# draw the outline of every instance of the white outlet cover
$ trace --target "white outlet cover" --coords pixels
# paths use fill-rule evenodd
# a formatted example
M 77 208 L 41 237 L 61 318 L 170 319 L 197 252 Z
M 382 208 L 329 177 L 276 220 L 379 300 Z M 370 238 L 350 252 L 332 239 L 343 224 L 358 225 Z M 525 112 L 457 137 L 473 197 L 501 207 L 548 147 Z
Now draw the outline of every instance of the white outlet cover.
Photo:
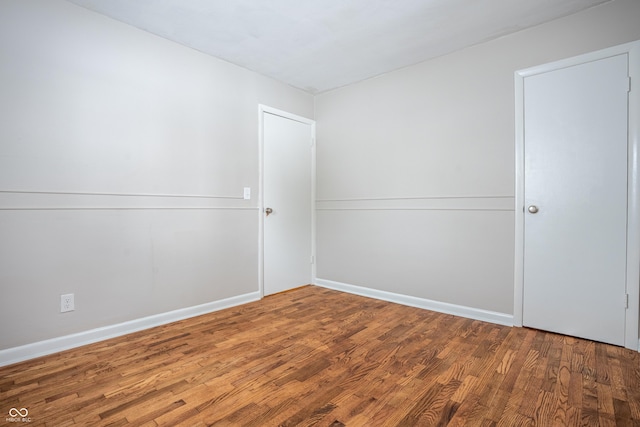
M 61 299 L 60 312 L 62 313 L 67 312 L 74 311 L 75 307 L 74 306 L 74 294 L 63 294 L 65 295 L 61 295 Z
M 250 200 L 251 198 L 251 188 L 249 187 L 244 187 L 244 191 L 243 196 L 245 200 Z

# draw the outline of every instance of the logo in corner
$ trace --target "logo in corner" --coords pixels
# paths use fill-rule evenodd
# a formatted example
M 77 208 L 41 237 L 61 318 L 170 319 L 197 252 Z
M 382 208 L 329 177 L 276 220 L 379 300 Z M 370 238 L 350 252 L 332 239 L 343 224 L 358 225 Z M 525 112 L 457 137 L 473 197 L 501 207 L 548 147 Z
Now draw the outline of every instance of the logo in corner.
M 12 417 L 27 417 L 28 413 L 28 412 L 27 408 L 15 409 L 17 408 L 11 408 L 9 411 L 9 416 Z
M 28 417 L 29 412 L 27 408 L 21 408 L 19 409 L 14 407 L 9 410 L 8 415 L 10 416 L 5 420 L 8 422 L 31 422 L 31 418 Z

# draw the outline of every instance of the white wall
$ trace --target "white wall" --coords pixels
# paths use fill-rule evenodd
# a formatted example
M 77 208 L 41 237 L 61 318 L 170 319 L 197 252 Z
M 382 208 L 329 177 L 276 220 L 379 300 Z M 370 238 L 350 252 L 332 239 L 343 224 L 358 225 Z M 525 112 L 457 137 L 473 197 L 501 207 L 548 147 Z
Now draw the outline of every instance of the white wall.
M 236 296 L 258 292 L 258 103 L 313 118 L 313 99 L 309 94 L 59 0 L 2 0 L 0 8 L 0 350 Z M 60 315 L 60 294 L 75 293 L 76 311 Z M 254 197 L 249 202 L 242 199 L 243 187 L 252 187 Z
M 636 0 L 618 0 L 524 31 L 372 79 L 316 96 L 318 184 L 318 225 L 317 272 L 320 279 L 512 315 L 513 311 L 514 217 L 514 74 L 516 70 L 635 40 L 640 39 L 640 2 Z
M 3 0 L 0 4 L 0 350 L 258 291 L 257 241 L 258 129 L 257 104 L 261 103 L 308 117 L 314 117 L 314 99 L 306 93 L 59 0 Z M 640 1 L 618 0 L 585 12 L 316 97 L 318 184 L 318 277 L 325 279 L 507 314 L 513 314 L 514 70 L 634 40 L 640 39 Z M 76 294 L 76 312 L 59 314 L 59 294 L 71 292 Z M 253 188 L 253 200 L 241 200 L 244 186 Z

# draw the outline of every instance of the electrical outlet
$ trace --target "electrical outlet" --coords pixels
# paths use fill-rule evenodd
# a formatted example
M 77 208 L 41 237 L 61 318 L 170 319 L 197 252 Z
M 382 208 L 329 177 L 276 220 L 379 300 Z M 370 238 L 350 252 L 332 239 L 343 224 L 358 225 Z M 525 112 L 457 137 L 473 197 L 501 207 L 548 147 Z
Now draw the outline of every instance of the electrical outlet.
M 63 313 L 65 312 L 74 311 L 74 294 L 64 294 L 66 295 L 61 295 L 61 301 L 60 312 Z

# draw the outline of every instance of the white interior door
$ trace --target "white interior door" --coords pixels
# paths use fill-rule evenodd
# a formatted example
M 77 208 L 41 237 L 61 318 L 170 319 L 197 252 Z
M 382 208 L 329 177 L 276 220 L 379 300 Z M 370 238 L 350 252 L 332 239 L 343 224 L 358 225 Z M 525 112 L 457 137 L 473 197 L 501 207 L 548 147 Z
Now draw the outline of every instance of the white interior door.
M 263 213 L 264 259 L 263 294 L 268 295 L 312 283 L 312 197 L 313 191 L 312 166 L 313 122 L 300 118 L 293 118 L 267 112 L 263 112 Z
M 523 325 L 619 345 L 625 344 L 627 219 L 628 56 L 623 54 L 524 77 L 524 245 Z

